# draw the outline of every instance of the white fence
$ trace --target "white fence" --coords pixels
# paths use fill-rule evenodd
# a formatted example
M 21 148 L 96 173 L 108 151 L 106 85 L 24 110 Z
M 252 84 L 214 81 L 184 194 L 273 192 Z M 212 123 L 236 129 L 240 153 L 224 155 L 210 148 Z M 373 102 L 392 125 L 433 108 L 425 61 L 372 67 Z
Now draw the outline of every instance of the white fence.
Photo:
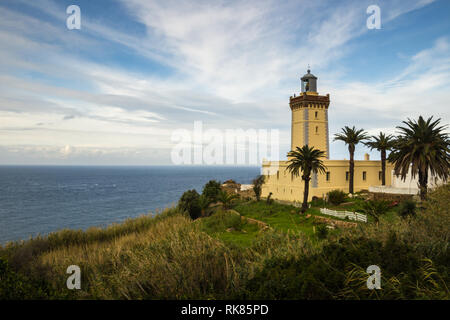
M 347 218 L 351 220 L 361 221 L 363 222 L 367 222 L 367 216 L 356 212 L 342 211 L 331 210 L 326 208 L 321 208 L 320 211 L 322 214 L 334 216 L 343 219 Z

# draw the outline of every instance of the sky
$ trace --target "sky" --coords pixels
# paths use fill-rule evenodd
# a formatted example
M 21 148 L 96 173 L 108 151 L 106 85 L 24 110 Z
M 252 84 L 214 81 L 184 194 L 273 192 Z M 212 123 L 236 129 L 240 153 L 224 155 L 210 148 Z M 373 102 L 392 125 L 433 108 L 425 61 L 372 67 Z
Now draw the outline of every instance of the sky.
M 171 1 L 115 0 L 103 1 L 0 0 L 0 164 L 39 165 L 173 165 L 174 132 L 192 132 L 195 122 L 201 122 L 204 130 L 279 130 L 279 153 L 269 158 L 283 160 L 290 147 L 291 117 L 288 98 L 300 90 L 300 78 L 309 66 L 318 79 L 318 94 L 330 93 L 329 121 L 330 137 L 344 126 L 362 128 L 372 135 L 381 131 L 394 134 L 402 121 L 419 116 L 441 118 L 444 125 L 449 124 L 450 86 L 450 0 L 333 1 L 270 0 L 240 1 Z M 68 29 L 66 8 L 74 4 L 81 8 L 80 29 Z M 371 4 L 380 7 L 381 29 L 368 29 L 366 22 L 370 15 L 366 11 Z M 348 151 L 343 142 L 330 142 L 330 159 L 348 159 Z M 373 159 L 380 159 L 379 153 L 358 145 L 355 158 L 360 160 L 367 151 Z

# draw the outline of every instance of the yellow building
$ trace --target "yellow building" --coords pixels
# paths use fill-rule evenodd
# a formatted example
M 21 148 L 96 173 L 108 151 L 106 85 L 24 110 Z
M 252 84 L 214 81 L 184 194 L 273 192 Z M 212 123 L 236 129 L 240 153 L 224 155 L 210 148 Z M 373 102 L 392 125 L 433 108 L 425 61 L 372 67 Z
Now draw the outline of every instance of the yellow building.
M 349 184 L 349 160 L 329 160 L 329 153 L 328 109 L 330 104 L 330 95 L 319 95 L 317 91 L 317 79 L 309 70 L 301 79 L 301 92 L 298 96 L 290 97 L 290 107 L 292 116 L 291 133 L 291 150 L 307 144 L 325 152 L 327 158 L 323 161 L 328 171 L 324 174 L 313 174 L 310 184 L 309 201 L 314 196 L 321 198 L 330 190 L 339 189 L 348 192 Z M 301 202 L 303 198 L 304 183 L 300 177 L 293 177 L 287 169 L 288 161 L 264 161 L 262 167 L 263 173 L 266 177 L 261 196 L 266 197 L 272 192 L 272 198 L 280 200 Z M 368 190 L 370 186 L 381 185 L 381 161 L 371 161 L 367 153 L 364 160 L 355 160 L 354 179 L 354 191 Z M 386 168 L 386 185 L 391 185 L 391 164 L 387 163 Z

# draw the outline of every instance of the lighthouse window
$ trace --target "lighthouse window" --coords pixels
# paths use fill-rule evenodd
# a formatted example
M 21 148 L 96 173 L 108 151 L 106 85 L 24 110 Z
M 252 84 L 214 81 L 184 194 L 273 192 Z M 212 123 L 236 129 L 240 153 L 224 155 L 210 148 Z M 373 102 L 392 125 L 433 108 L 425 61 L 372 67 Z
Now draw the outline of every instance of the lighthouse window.
M 367 174 L 365 170 L 363 173 L 363 180 L 365 181 L 367 177 Z
M 318 131 L 318 126 L 316 126 L 315 128 L 315 132 L 317 135 Z
M 315 115 L 315 119 L 318 119 L 318 112 L 316 110 Z

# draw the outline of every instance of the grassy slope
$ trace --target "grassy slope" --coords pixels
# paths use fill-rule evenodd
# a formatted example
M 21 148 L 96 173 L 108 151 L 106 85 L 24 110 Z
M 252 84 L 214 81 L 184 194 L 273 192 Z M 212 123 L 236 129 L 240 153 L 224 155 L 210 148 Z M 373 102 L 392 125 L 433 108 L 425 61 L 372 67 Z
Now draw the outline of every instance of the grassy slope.
M 20 275 L 23 283 L 33 283 L 36 287 L 15 288 L 15 282 L 0 281 L 0 296 L 23 298 L 25 289 L 28 298 L 73 298 L 128 299 L 147 298 L 204 299 L 239 298 L 253 296 L 248 290 L 257 290 L 257 297 L 269 297 L 265 294 L 276 292 L 272 289 L 246 287 L 246 282 L 256 275 L 265 279 L 271 274 L 288 277 L 292 274 L 294 278 L 285 280 L 287 284 L 299 279 L 295 272 L 279 270 L 270 271 L 271 265 L 282 268 L 286 261 L 294 261 L 293 267 L 306 257 L 313 257 L 324 246 L 338 244 L 332 240 L 318 241 L 313 234 L 313 221 L 299 215 L 296 207 L 274 203 L 269 205 L 263 202 L 243 202 L 236 205 L 235 209 L 245 216 L 266 222 L 274 229 L 262 231 L 255 225 L 242 222 L 238 216 L 223 212 L 218 212 L 210 217 L 193 221 L 173 209 L 168 210 L 157 217 L 145 216 L 103 229 L 94 228 L 86 232 L 64 230 L 48 236 L 10 245 L 0 249 L 0 257 L 8 260 L 12 270 Z M 436 276 L 437 286 L 429 282 L 417 283 L 416 296 L 433 297 L 448 297 L 448 289 L 444 289 L 440 279 L 448 279 L 446 264 L 448 255 L 450 190 L 448 186 L 430 195 L 430 201 L 426 204 L 424 213 L 414 220 L 400 220 L 393 210 L 381 220 L 379 226 L 372 223 L 360 224 L 361 228 L 341 231 L 337 236 L 356 241 L 348 247 L 340 245 L 340 250 L 348 250 L 363 257 L 371 254 L 373 250 L 356 251 L 362 236 L 382 244 L 388 242 L 395 230 L 397 239 L 410 247 L 398 265 L 402 268 L 413 253 L 419 260 L 426 257 L 438 262 L 438 267 L 432 277 Z M 65 287 L 67 265 L 77 264 L 82 268 L 83 280 L 82 290 L 70 293 Z M 416 278 L 398 278 L 399 282 L 392 283 L 392 296 L 404 297 L 396 292 L 410 282 L 416 286 Z M 383 260 L 392 265 L 390 259 L 402 257 L 403 253 L 385 249 L 386 255 L 393 251 L 394 255 Z M 304 296 L 295 287 L 293 293 L 279 292 L 284 297 Z M 356 287 L 352 297 L 362 297 L 367 294 Z M 402 276 L 403 269 L 390 271 L 390 275 Z M 312 208 L 307 212 L 319 215 L 318 208 Z M 283 285 L 281 279 L 273 281 L 273 285 Z M 268 275 L 261 271 L 268 267 Z M 330 290 L 338 290 L 326 283 Z M 319 259 L 327 259 L 327 253 Z M 297 285 L 303 285 L 307 278 Z M 324 270 L 324 274 L 329 274 L 329 270 Z M 54 289 L 48 291 L 46 285 Z M 333 263 L 339 260 L 329 260 Z M 338 263 L 348 263 L 344 260 Z

